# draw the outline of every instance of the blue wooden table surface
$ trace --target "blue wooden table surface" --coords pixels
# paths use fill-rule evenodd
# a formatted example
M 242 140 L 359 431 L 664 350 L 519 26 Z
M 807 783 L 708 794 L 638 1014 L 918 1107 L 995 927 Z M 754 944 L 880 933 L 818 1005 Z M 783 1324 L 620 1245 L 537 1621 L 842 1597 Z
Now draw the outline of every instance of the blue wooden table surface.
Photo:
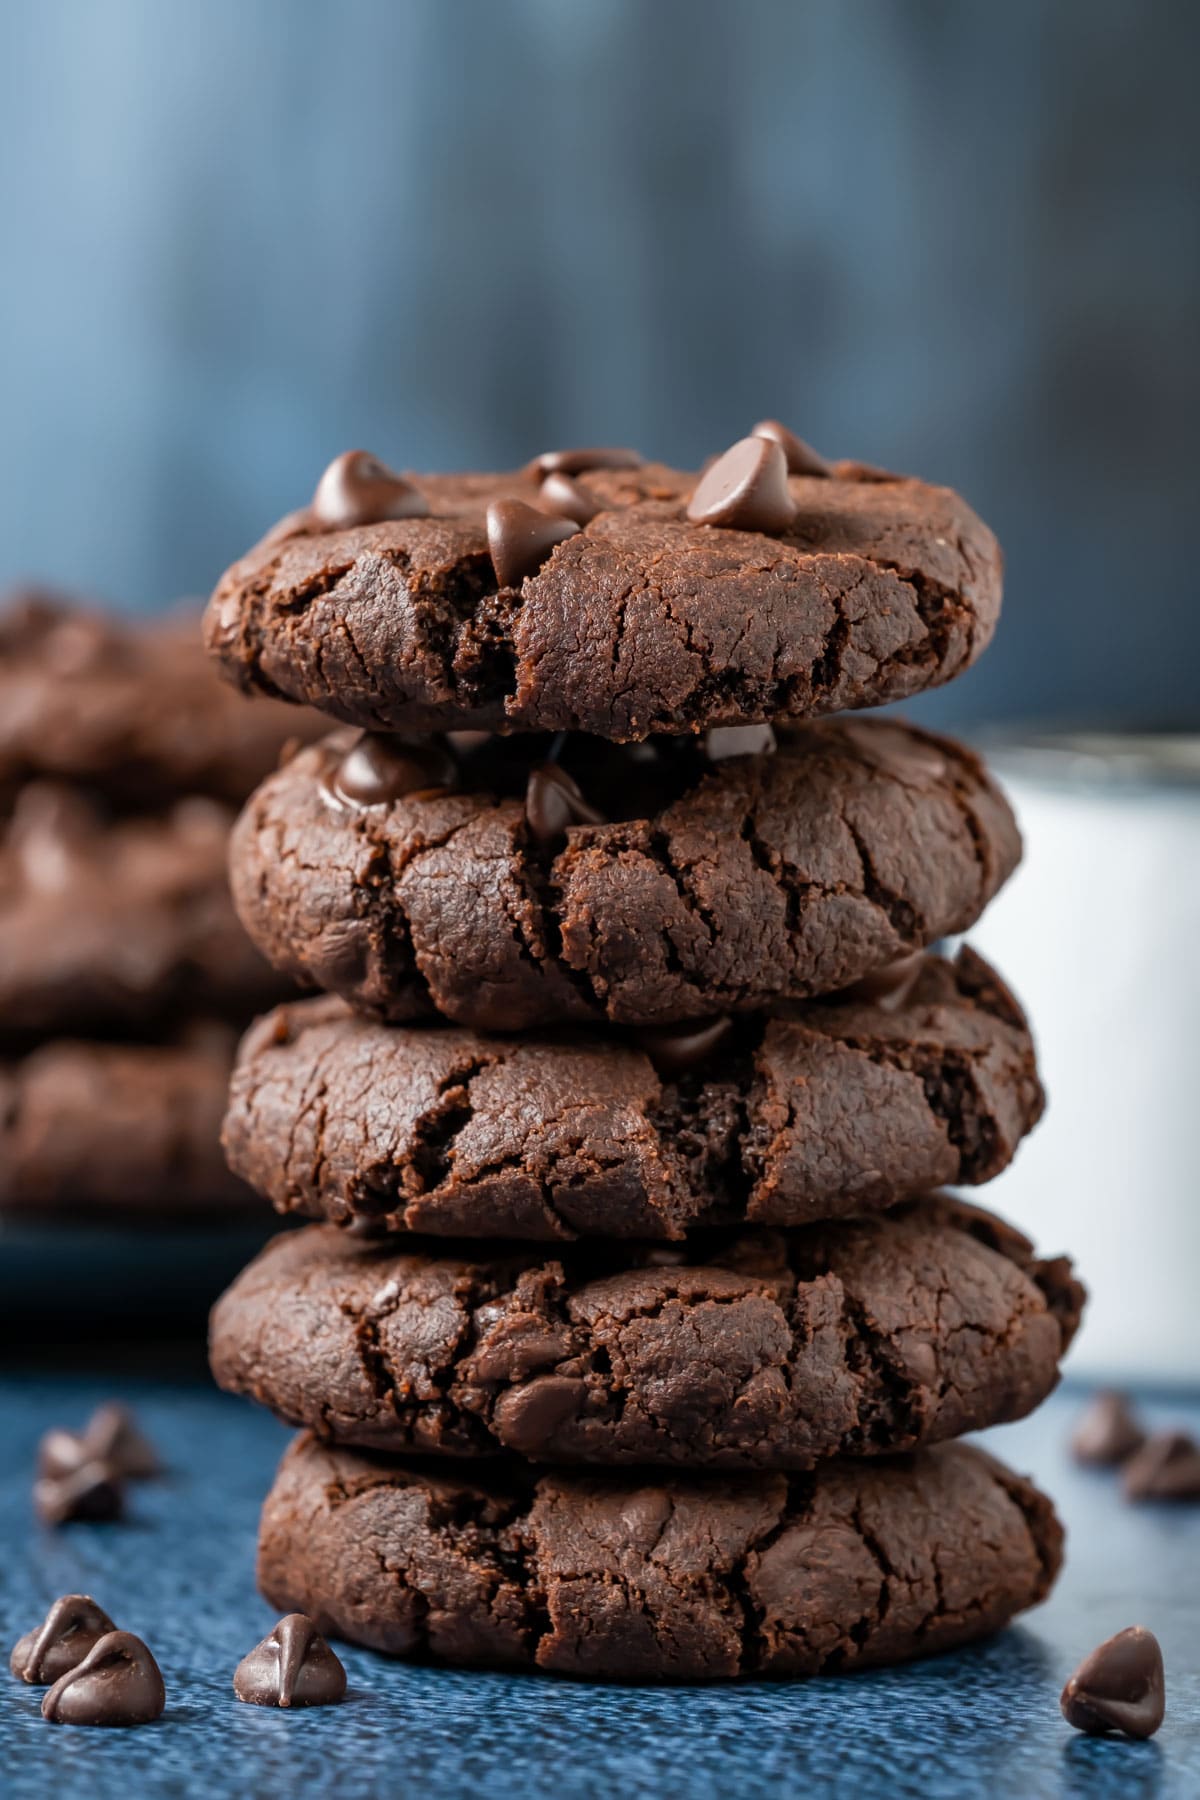
M 0 1636 L 5 1651 L 61 1591 L 90 1591 L 121 1625 L 146 1637 L 163 1667 L 169 1701 L 155 1726 L 113 1733 L 44 1724 L 37 1691 L 0 1675 L 0 1791 L 11 1797 L 85 1794 L 92 1800 L 336 1793 L 340 1800 L 401 1795 L 623 1796 L 817 1795 L 939 1800 L 949 1796 L 1098 1797 L 1200 1796 L 1200 1508 L 1128 1507 L 1112 1478 L 1074 1469 L 1062 1447 L 1079 1395 L 1061 1394 L 1034 1419 L 992 1435 L 994 1448 L 1053 1492 L 1069 1528 L 1068 1567 L 1050 1603 L 985 1647 L 906 1668 L 801 1684 L 641 1690 L 409 1666 L 346 1649 L 351 1699 L 342 1707 L 292 1715 L 236 1704 L 229 1685 L 236 1661 L 274 1622 L 252 1582 L 256 1511 L 288 1434 L 272 1420 L 191 1380 L 46 1378 L 0 1378 Z M 130 1523 L 43 1531 L 31 1519 L 28 1481 L 37 1437 L 48 1423 L 79 1424 L 95 1401 L 118 1394 L 132 1402 L 171 1463 L 171 1479 L 135 1490 Z M 1070 1731 L 1058 1714 L 1058 1689 L 1081 1655 L 1104 1636 L 1130 1623 L 1148 1624 L 1162 1639 L 1169 1685 L 1167 1723 L 1150 1744 L 1087 1740 Z M 1200 1403 L 1152 1406 L 1150 1417 L 1200 1426 Z

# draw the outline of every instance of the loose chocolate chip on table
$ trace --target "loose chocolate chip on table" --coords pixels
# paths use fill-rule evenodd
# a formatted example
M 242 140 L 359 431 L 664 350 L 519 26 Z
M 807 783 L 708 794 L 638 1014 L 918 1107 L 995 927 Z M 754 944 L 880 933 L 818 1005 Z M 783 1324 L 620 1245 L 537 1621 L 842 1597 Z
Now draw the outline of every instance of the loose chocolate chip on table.
M 14 1646 L 10 1659 L 10 1670 L 15 1677 L 29 1684 L 52 1683 L 81 1662 L 100 1638 L 115 1630 L 114 1623 L 89 1595 L 71 1594 L 62 1596 L 53 1603 L 42 1623 L 23 1635 Z
M 1142 1626 L 1125 1628 L 1092 1651 L 1068 1680 L 1059 1699 L 1064 1718 L 1078 1730 L 1093 1735 L 1116 1731 L 1139 1740 L 1151 1737 L 1162 1723 L 1165 1710 L 1165 1684 L 1161 1649 L 1154 1635 Z
M 409 483 L 369 453 L 359 450 L 343 453 L 328 466 L 317 485 L 309 512 L 314 523 L 329 530 L 359 527 L 388 520 L 426 517 L 429 509 L 424 497 Z
M 73 1473 L 84 1464 L 102 1462 L 119 1479 L 139 1480 L 152 1478 L 162 1472 L 161 1462 L 153 1446 L 140 1429 L 130 1411 L 118 1402 L 108 1402 L 96 1409 L 81 1433 L 57 1427 L 49 1429 L 40 1440 L 37 1466 L 39 1476 L 53 1479 Z
M 1200 1447 L 1189 1434 L 1182 1432 L 1163 1432 L 1147 1438 L 1124 1465 L 1123 1485 L 1127 1497 L 1132 1500 L 1165 1500 L 1183 1502 L 1200 1502 Z
M 97 1459 L 80 1463 L 74 1468 L 55 1475 L 40 1475 L 33 1486 L 34 1511 L 44 1524 L 55 1526 L 75 1521 L 104 1522 L 115 1520 L 122 1515 L 124 1500 L 121 1479 L 106 1461 Z
M 433 739 L 416 742 L 399 736 L 367 732 L 358 740 L 342 759 L 332 780 L 335 796 L 365 807 L 385 805 L 409 796 L 454 790 L 458 782 L 457 764 L 450 750 Z
M 310 1618 L 299 1612 L 280 1619 L 270 1634 L 243 1658 L 236 1669 L 232 1684 L 237 1699 L 246 1703 L 287 1709 L 335 1703 L 343 1699 L 346 1691 L 346 1670 Z
M 570 476 L 561 472 L 555 472 L 544 478 L 539 491 L 539 500 L 544 508 L 550 512 L 570 520 L 581 526 L 586 525 L 602 510 L 600 503 L 582 486 Z
M 551 516 L 514 498 L 492 501 L 487 510 L 487 533 L 489 548 L 497 580 L 502 588 L 518 586 L 524 579 L 537 573 L 557 545 L 578 532 L 579 526 L 572 521 Z
M 138 1638 L 129 1632 L 113 1631 L 100 1638 L 81 1662 L 61 1676 L 44 1696 L 41 1711 L 50 1722 L 94 1726 L 128 1726 L 151 1722 L 162 1714 L 166 1702 L 162 1674 L 149 1648 Z
M 787 462 L 783 449 L 771 440 L 754 436 L 738 441 L 704 473 L 694 489 L 686 514 L 693 523 L 769 533 L 784 531 L 794 520 L 796 508 L 789 492 Z
M 707 1020 L 689 1022 L 665 1028 L 644 1029 L 635 1033 L 634 1040 L 650 1059 L 659 1075 L 666 1080 L 693 1072 L 701 1066 L 732 1029 L 733 1021 L 729 1016 L 723 1015 Z
M 711 728 L 705 732 L 703 740 L 704 756 L 711 762 L 717 762 L 740 756 L 769 754 L 775 751 L 776 743 L 774 731 L 769 723 L 755 725 Z
M 588 802 L 576 782 L 556 764 L 547 762 L 532 770 L 528 779 L 525 801 L 525 815 L 531 834 L 538 843 L 548 845 L 559 839 L 572 824 L 604 824 L 604 816 Z
M 644 460 L 638 452 L 625 448 L 610 447 L 560 450 L 542 453 L 533 459 L 531 468 L 544 476 L 556 473 L 571 476 L 594 469 L 632 469 L 641 467 Z
M 775 442 L 784 450 L 789 474 L 829 478 L 833 472 L 830 463 L 778 420 L 763 420 L 754 426 L 752 436 Z
M 1106 1390 L 1097 1392 L 1076 1426 L 1071 1442 L 1073 1456 L 1081 1463 L 1110 1467 L 1124 1463 L 1145 1441 L 1145 1433 L 1125 1396 L 1115 1391 Z

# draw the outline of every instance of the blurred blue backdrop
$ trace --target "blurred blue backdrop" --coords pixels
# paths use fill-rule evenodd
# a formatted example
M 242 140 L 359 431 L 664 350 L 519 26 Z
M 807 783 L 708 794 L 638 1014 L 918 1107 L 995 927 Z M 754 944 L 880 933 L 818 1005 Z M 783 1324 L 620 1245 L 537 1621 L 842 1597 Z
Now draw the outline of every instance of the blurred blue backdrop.
M 1008 613 L 997 643 L 974 674 L 924 704 L 926 717 L 1200 723 L 1200 600 L 1194 575 L 1200 253 L 1197 200 L 1199 7 L 1184 0 L 376 0 L 45 0 L 2 9 L 0 577 L 41 576 L 141 609 L 201 591 L 276 516 L 305 499 L 332 453 L 360 444 L 403 466 L 503 465 L 562 442 L 628 442 L 686 465 L 725 445 L 765 412 L 782 416 L 816 445 L 954 482 L 996 527 L 1008 552 Z

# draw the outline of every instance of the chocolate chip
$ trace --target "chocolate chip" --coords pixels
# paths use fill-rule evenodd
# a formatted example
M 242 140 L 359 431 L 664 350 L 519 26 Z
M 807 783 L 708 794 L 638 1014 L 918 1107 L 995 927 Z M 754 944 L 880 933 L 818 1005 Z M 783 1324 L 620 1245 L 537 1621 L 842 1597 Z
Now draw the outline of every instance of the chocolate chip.
M 89 1595 L 70 1594 L 61 1597 L 53 1603 L 41 1625 L 23 1635 L 14 1646 L 10 1659 L 10 1671 L 20 1680 L 33 1685 L 53 1682 L 80 1663 L 99 1639 L 115 1629 L 114 1623 Z
M 776 745 L 775 733 L 769 723 L 753 725 L 711 728 L 705 732 L 703 742 L 705 755 L 708 761 L 716 762 L 736 757 L 774 753 Z
M 343 1700 L 346 1690 L 345 1668 L 309 1617 L 297 1612 L 280 1619 L 270 1634 L 242 1659 L 235 1672 L 232 1685 L 237 1699 L 250 1704 L 291 1708 L 331 1704 Z
M 1189 1434 L 1176 1431 L 1156 1434 L 1147 1438 L 1125 1464 L 1123 1485 L 1127 1497 L 1132 1500 L 1162 1500 L 1182 1502 L 1200 1501 L 1200 1447 Z
M 50 1722 L 92 1726 L 126 1726 L 147 1723 L 161 1716 L 165 1705 L 165 1688 L 160 1670 L 148 1647 L 132 1633 L 113 1630 L 97 1640 L 84 1660 L 60 1677 L 42 1699 L 42 1716 Z
M 832 465 L 795 434 L 777 420 L 765 420 L 759 422 L 753 429 L 752 435 L 778 444 L 783 449 L 789 474 L 829 478 L 832 474 Z
M 1092 1736 L 1115 1731 L 1136 1739 L 1148 1739 L 1159 1729 L 1165 1714 L 1165 1681 L 1161 1649 L 1154 1635 L 1143 1627 L 1131 1627 L 1114 1635 L 1090 1653 L 1064 1686 L 1060 1701 L 1063 1716 L 1075 1728 Z
M 787 461 L 781 446 L 767 439 L 752 436 L 735 443 L 701 477 L 687 506 L 687 516 L 693 523 L 769 533 L 784 531 L 792 522 L 796 509 L 787 486 Z
M 312 521 L 328 530 L 360 527 L 388 520 L 425 517 L 429 509 L 424 497 L 409 483 L 369 453 L 358 450 L 344 453 L 330 464 L 319 481 L 310 508 Z
M 519 1387 L 510 1389 L 500 1396 L 494 1410 L 494 1427 L 501 1442 L 507 1447 L 525 1455 L 533 1455 L 544 1448 L 560 1425 L 579 1412 L 586 1398 L 586 1385 L 583 1379 L 547 1374 Z
M 539 501 L 544 508 L 555 515 L 571 520 L 580 526 L 588 524 L 602 509 L 600 504 L 587 490 L 568 475 L 557 471 L 544 479 L 539 490 Z
M 578 824 L 601 824 L 605 822 L 603 815 L 586 800 L 577 783 L 557 764 L 546 762 L 529 773 L 525 799 L 525 816 L 531 835 L 540 845 L 549 845 L 559 840 L 570 826 Z
M 332 784 L 335 795 L 356 805 L 366 807 L 386 805 L 404 798 L 452 791 L 458 784 L 458 767 L 450 750 L 435 739 L 416 741 L 391 735 L 367 732 L 344 755 L 333 776 Z
M 75 1433 L 62 1428 L 52 1428 L 44 1434 L 38 1447 L 38 1475 L 52 1479 L 71 1474 L 86 1463 L 103 1463 L 117 1479 L 139 1480 L 152 1478 L 163 1471 L 156 1451 L 137 1425 L 129 1409 L 117 1402 L 107 1402 L 95 1410 L 81 1433 Z
M 119 1476 L 106 1462 L 95 1460 L 81 1463 L 74 1468 L 56 1475 L 41 1475 L 35 1482 L 33 1492 L 34 1511 L 44 1524 L 55 1526 L 74 1521 L 105 1522 L 119 1518 L 123 1511 L 123 1490 Z
M 516 587 L 527 577 L 536 574 L 556 546 L 578 532 L 579 526 L 572 521 L 549 516 L 517 499 L 492 501 L 487 510 L 487 532 L 489 548 L 497 580 L 501 587 Z
M 914 950 L 869 973 L 847 988 L 828 997 L 834 1004 L 869 1004 L 887 1012 L 899 1011 L 908 1001 L 919 978 L 925 960 L 923 952 Z
M 1116 1466 L 1123 1462 L 1144 1443 L 1145 1433 L 1137 1420 L 1126 1397 L 1114 1391 L 1101 1391 L 1096 1394 L 1078 1423 L 1072 1438 L 1072 1450 L 1076 1461 L 1101 1466 Z
M 634 469 L 642 466 L 644 460 L 638 452 L 625 448 L 586 448 L 544 452 L 533 459 L 530 469 L 544 476 L 556 473 L 570 476 L 596 469 Z
M 863 760 L 888 773 L 923 782 L 942 780 L 946 776 L 947 765 L 945 756 L 935 740 L 913 729 L 884 720 L 868 723 L 850 718 L 840 722 L 841 731 Z
M 661 1078 L 672 1079 L 693 1072 L 700 1067 L 732 1030 L 733 1022 L 729 1016 L 723 1015 L 706 1020 L 684 1023 L 669 1027 L 642 1030 L 635 1034 L 635 1043 L 650 1059 Z

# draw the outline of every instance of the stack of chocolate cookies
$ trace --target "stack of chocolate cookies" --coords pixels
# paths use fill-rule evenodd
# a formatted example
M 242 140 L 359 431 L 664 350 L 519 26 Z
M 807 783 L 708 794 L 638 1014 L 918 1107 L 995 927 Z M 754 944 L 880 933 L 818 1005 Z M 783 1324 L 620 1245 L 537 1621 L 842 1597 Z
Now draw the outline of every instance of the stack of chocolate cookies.
M 1027 1021 L 999 976 L 967 948 L 945 958 L 933 946 L 968 929 L 1019 860 L 1010 808 L 974 754 L 895 720 L 816 718 L 907 697 L 963 671 L 989 642 L 1000 604 L 1000 555 L 990 532 L 954 493 L 851 463 L 830 464 L 770 422 L 695 477 L 613 450 L 550 452 L 511 476 L 399 477 L 359 451 L 330 466 L 309 508 L 290 516 L 224 577 L 208 609 L 208 645 L 239 685 L 314 704 L 344 724 L 263 782 L 235 828 L 231 868 L 240 917 L 275 966 L 324 992 L 262 1018 L 240 1049 L 224 1136 L 231 1167 L 281 1209 L 321 1220 L 272 1243 L 215 1307 L 211 1344 L 216 1379 L 305 1429 L 286 1454 L 262 1517 L 258 1579 L 266 1598 L 335 1634 L 388 1652 L 608 1678 L 666 1680 L 840 1670 L 939 1650 L 979 1637 L 1045 1596 L 1060 1564 L 1061 1532 L 1047 1499 L 960 1434 L 1025 1415 L 1052 1389 L 1083 1300 L 1070 1271 L 985 1212 L 938 1190 L 984 1182 L 1005 1166 L 1043 1107 Z
M 225 1168 L 218 1139 L 234 1046 L 250 1017 L 289 990 L 246 939 L 230 903 L 225 866 L 233 810 L 276 762 L 287 736 L 312 734 L 311 717 L 278 705 L 248 706 L 212 677 L 193 616 L 139 628 L 44 594 L 12 595 L 0 611 L 0 1216 L 21 1220 L 116 1217 L 150 1223 L 218 1215 L 246 1206 L 249 1192 Z

